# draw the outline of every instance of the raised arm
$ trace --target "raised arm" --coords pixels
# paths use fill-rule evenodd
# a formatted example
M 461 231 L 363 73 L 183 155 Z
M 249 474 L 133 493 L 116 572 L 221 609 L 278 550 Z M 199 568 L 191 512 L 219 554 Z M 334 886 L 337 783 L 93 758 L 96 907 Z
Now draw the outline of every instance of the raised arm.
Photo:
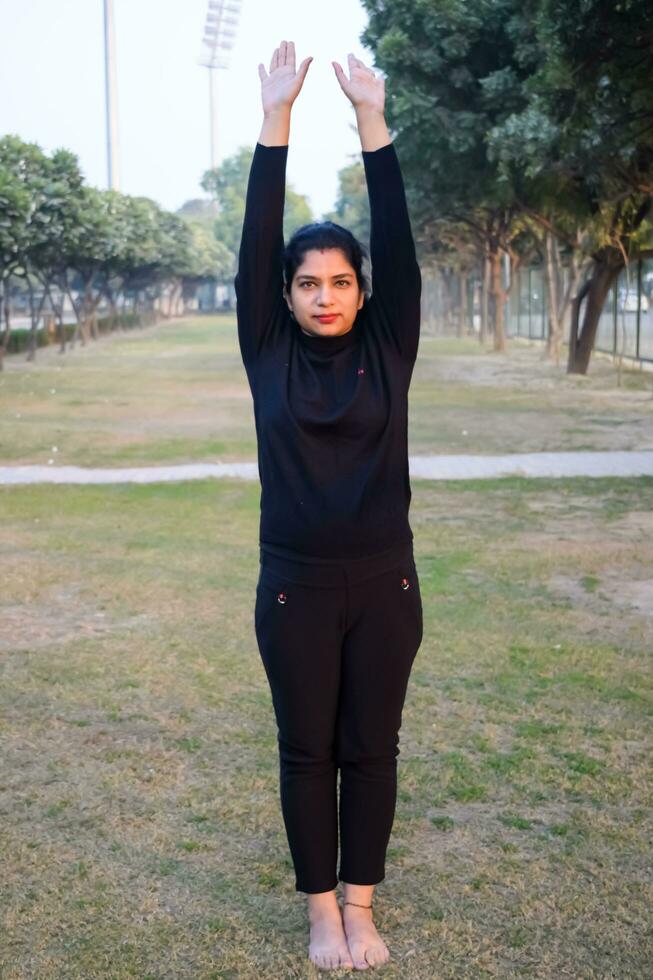
M 285 193 L 285 178 L 292 104 L 300 91 L 312 58 L 306 58 L 296 72 L 294 42 L 282 41 L 272 56 L 269 76 L 262 63 L 258 66 L 264 117 L 260 134 L 255 148 L 249 175 L 237 273 L 234 282 L 237 299 L 238 336 L 243 360 L 246 365 L 255 361 L 278 306 L 284 303 L 282 292 L 283 217 Z
M 370 255 L 372 266 L 372 296 L 369 304 L 374 305 L 385 328 L 403 357 L 412 363 L 416 357 L 419 340 L 421 304 L 421 275 L 416 256 L 400 166 L 384 117 L 385 87 L 383 76 L 378 77 L 351 53 L 349 59 L 350 79 L 337 62 L 333 63 L 340 85 L 355 109 L 367 183 L 371 218 Z

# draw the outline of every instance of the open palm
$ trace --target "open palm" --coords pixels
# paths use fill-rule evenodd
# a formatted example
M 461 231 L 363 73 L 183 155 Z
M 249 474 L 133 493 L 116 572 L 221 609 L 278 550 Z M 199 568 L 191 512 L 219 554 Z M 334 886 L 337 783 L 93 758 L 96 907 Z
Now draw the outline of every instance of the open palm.
M 385 102 L 385 79 L 381 76 L 377 77 L 372 69 L 366 67 L 362 61 L 350 53 L 348 57 L 349 79 L 338 62 L 332 62 L 337 77 L 342 89 L 356 109 L 366 108 L 383 113 Z
M 264 115 L 278 109 L 291 106 L 302 88 L 312 57 L 304 59 L 297 72 L 294 42 L 281 41 L 280 46 L 274 50 L 270 64 L 269 75 L 261 62 L 258 67 L 259 75 L 261 82 L 261 93 Z

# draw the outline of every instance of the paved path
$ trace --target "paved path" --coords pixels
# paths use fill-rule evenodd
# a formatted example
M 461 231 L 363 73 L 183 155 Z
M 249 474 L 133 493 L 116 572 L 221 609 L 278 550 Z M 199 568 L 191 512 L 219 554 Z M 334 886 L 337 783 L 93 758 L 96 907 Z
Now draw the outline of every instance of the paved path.
M 410 477 L 434 480 L 494 478 L 512 475 L 529 477 L 610 476 L 632 476 L 653 475 L 653 450 L 642 451 L 570 452 L 548 452 L 486 456 L 480 455 L 410 456 L 409 465 Z M 45 483 L 75 484 L 144 483 L 204 479 L 208 477 L 259 480 L 257 463 L 198 463 L 181 465 L 99 469 L 56 465 L 0 466 L 0 484 L 22 484 Z

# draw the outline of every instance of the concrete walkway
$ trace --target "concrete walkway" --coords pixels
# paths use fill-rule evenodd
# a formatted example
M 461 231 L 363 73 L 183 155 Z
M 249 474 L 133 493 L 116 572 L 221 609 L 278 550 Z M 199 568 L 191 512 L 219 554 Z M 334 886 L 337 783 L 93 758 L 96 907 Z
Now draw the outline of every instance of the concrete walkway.
M 431 480 L 496 478 L 511 475 L 528 477 L 617 476 L 632 476 L 653 475 L 653 450 L 642 451 L 570 452 L 549 452 L 487 456 L 481 455 L 410 456 L 409 465 L 411 477 Z M 179 465 L 100 469 L 53 465 L 0 466 L 0 484 L 27 484 L 42 483 L 75 484 L 145 483 L 180 481 L 212 478 L 241 478 L 247 480 L 259 480 L 257 463 L 198 463 Z

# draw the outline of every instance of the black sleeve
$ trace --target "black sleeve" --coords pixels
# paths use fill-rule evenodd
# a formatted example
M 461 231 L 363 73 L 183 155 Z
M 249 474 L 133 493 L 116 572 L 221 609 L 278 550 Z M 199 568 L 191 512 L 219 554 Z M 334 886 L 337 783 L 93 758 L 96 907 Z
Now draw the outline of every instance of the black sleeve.
M 242 358 L 246 366 L 254 362 L 265 340 L 267 332 L 283 299 L 282 253 L 284 248 L 283 231 L 283 218 L 285 194 L 285 180 L 288 146 L 266 146 L 257 142 L 254 152 L 249 175 L 237 273 L 234 282 L 237 300 L 237 314 L 238 334 Z
M 394 144 L 390 143 L 376 150 L 362 152 L 368 191 L 371 219 L 370 256 L 372 268 L 372 295 L 369 309 L 405 359 L 412 363 L 416 357 L 419 340 L 421 300 L 421 276 L 416 256 L 401 171 Z

